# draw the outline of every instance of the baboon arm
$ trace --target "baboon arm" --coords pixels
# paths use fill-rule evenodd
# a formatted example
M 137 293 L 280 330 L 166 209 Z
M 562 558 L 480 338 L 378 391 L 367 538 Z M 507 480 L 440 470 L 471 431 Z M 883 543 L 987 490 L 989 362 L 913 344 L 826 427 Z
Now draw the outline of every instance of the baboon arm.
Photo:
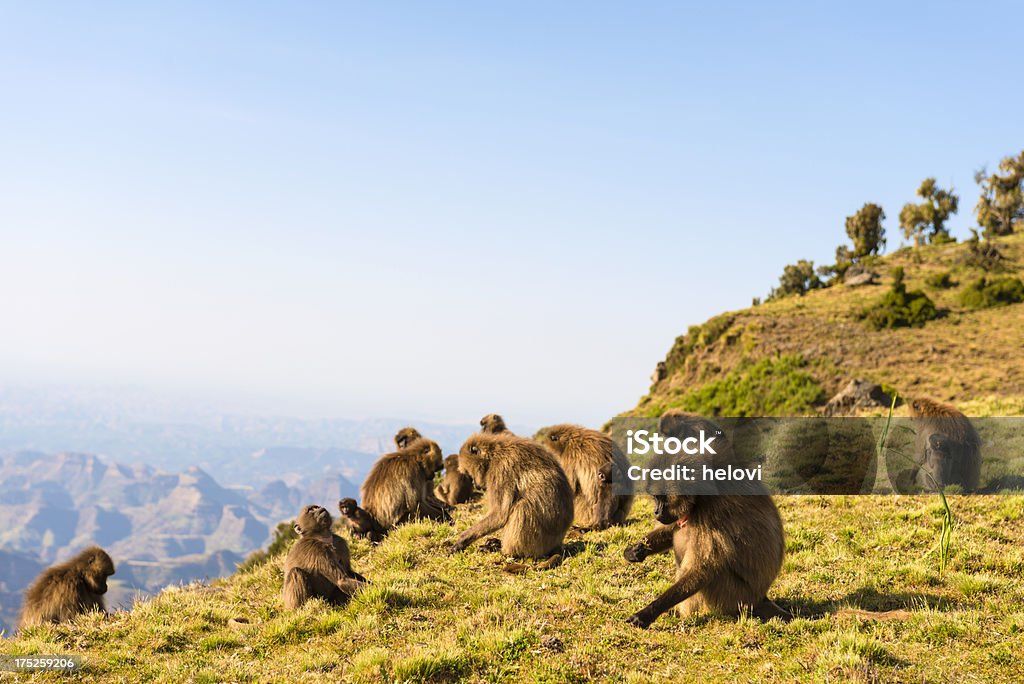
M 667 525 L 660 525 L 646 535 L 644 543 L 649 547 L 652 553 L 660 553 L 671 549 L 673 545 L 674 536 L 679 527 L 674 523 Z
M 624 553 L 624 557 L 630 562 L 641 562 L 651 555 L 663 552 L 671 548 L 677 528 L 676 524 L 660 525 L 649 533 L 641 543 L 627 548 Z
M 709 574 L 707 567 L 699 567 L 691 565 L 685 573 L 670 587 L 647 606 L 630 617 L 628 622 L 638 627 L 645 628 L 651 624 L 655 619 L 668 610 L 696 593 L 706 584 Z
M 505 526 L 509 520 L 514 502 L 513 496 L 509 493 L 504 493 L 499 500 L 493 501 L 488 513 L 480 520 L 460 535 L 456 543 L 456 548 L 465 548 L 474 541 Z

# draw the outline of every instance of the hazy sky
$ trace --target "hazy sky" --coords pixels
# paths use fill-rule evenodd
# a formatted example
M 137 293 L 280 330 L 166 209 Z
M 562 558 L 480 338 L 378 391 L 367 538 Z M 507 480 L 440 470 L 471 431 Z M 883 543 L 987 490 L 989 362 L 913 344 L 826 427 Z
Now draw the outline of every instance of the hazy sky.
M 850 3 L 409 3 L 110 3 L 1 2 L 0 27 L 0 380 L 24 383 L 134 384 L 204 394 L 261 397 L 287 410 L 346 416 L 418 416 L 465 421 L 494 410 L 521 424 L 571 420 L 598 424 L 645 393 L 652 368 L 687 326 L 766 294 L 785 265 L 802 257 L 826 262 L 844 237 L 843 219 L 869 200 L 885 207 L 891 247 L 899 246 L 897 214 L 927 174 L 962 191 L 964 211 L 951 222 L 954 235 L 965 237 L 977 195 L 972 172 L 1024 147 L 1020 4 Z

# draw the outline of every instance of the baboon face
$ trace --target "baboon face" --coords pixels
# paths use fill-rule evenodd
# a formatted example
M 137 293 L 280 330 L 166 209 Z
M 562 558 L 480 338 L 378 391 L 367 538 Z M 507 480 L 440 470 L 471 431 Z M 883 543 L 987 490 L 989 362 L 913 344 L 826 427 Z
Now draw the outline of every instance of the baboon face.
M 94 593 L 99 594 L 104 594 L 108 591 L 107 581 L 107 577 L 115 574 L 115 570 L 113 562 L 109 555 L 101 549 L 97 549 L 87 560 L 86 572 L 84 573 L 86 581 Z
M 295 522 L 293 527 L 297 535 L 301 537 L 306 536 L 323 534 L 330 531 L 333 522 L 332 517 L 326 509 L 318 505 L 310 505 L 303 508 Z
M 342 514 L 346 516 L 352 516 L 355 512 L 358 506 L 355 500 L 351 498 L 344 498 L 339 501 L 339 509 Z
M 669 495 L 653 495 L 655 503 L 655 518 L 659 523 L 667 525 L 675 523 L 681 518 L 685 516 L 688 509 L 688 505 L 684 497 Z
M 458 461 L 462 471 L 467 473 L 478 483 L 484 483 L 490 459 L 493 454 L 494 447 L 493 443 L 485 438 L 475 436 L 469 438 L 463 445 L 458 456 Z
M 421 434 L 413 427 L 404 427 L 395 434 L 394 440 L 399 449 L 403 449 L 411 445 L 415 441 L 422 438 Z
M 448 456 L 445 460 L 444 464 L 447 471 L 459 471 L 459 464 L 458 455 L 453 454 Z
M 924 465 L 934 479 L 937 486 L 941 486 L 952 481 L 952 467 L 955 460 L 954 451 L 958 445 L 944 435 L 935 433 L 928 436 L 927 444 L 924 457 Z

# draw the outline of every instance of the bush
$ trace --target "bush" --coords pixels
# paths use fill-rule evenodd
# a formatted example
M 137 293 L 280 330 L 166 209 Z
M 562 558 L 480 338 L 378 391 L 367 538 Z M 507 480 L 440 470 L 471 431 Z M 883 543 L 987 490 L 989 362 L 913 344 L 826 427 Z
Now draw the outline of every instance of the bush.
M 704 415 L 743 416 L 790 415 L 807 414 L 826 399 L 825 392 L 817 380 L 803 370 L 808 364 L 801 355 L 783 355 L 776 357 L 763 359 L 755 363 L 746 362 L 724 376 L 684 395 L 678 402 L 673 402 L 673 406 Z
M 902 268 L 895 268 L 893 274 L 893 285 L 877 304 L 862 311 L 860 317 L 874 330 L 902 327 L 921 327 L 928 321 L 938 317 L 937 309 L 929 297 L 921 290 L 907 291 L 904 281 L 904 273 Z
M 773 288 L 768 295 L 769 300 L 777 299 L 793 294 L 802 295 L 811 290 L 824 287 L 824 283 L 820 279 L 815 271 L 813 261 L 799 260 L 798 263 L 785 266 L 783 274 L 780 278 L 778 288 Z
M 948 271 L 943 271 L 927 276 L 924 283 L 931 288 L 940 289 L 947 289 L 958 285 L 952 278 L 952 274 Z
M 959 296 L 960 304 L 969 309 L 982 309 L 1024 302 L 1024 282 L 1018 277 L 1005 276 L 992 278 L 981 277 L 965 287 Z

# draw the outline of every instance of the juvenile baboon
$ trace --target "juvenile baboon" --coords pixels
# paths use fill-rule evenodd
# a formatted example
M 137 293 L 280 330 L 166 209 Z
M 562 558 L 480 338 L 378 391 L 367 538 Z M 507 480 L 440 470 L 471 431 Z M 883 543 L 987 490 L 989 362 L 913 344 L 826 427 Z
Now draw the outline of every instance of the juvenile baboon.
M 329 512 L 323 507 L 312 505 L 303 508 L 294 524 L 294 529 L 299 538 L 293 545 L 286 556 L 284 569 L 283 598 L 285 608 L 291 610 L 296 609 L 312 598 L 321 598 L 331 605 L 343 605 L 366 582 L 365 578 L 351 568 L 348 548 L 346 542 L 332 531 L 333 521 Z
M 116 573 L 113 561 L 104 550 L 93 545 L 66 562 L 49 567 L 36 579 L 26 592 L 19 623 L 21 629 L 34 625 L 67 621 L 79 614 L 94 611 L 106 611 L 103 596 L 107 591 L 107 578 Z
M 382 456 L 374 465 L 361 488 L 362 507 L 386 530 L 410 519 L 423 518 L 438 520 L 449 520 L 448 505 L 438 500 L 433 491 L 433 476 L 442 468 L 442 457 L 440 449 L 435 442 L 421 438 L 413 441 L 399 451 Z
M 436 496 L 450 505 L 462 504 L 473 499 L 475 486 L 472 477 L 460 469 L 458 455 L 452 454 L 445 459 L 445 473 L 442 481 L 436 489 Z
M 916 434 L 914 449 L 914 461 L 919 464 L 915 478 L 916 484 L 928 490 L 936 490 L 948 485 L 960 485 L 965 492 L 975 491 L 979 486 L 981 462 L 980 453 L 981 439 L 968 418 L 953 406 L 922 398 L 910 401 L 910 409 Z
M 462 550 L 481 537 L 500 531 L 500 539 L 488 540 L 486 546 L 514 557 L 551 559 L 560 553 L 565 534 L 571 526 L 573 518 L 573 496 L 564 472 L 553 455 L 535 442 L 508 434 L 477 434 L 470 437 L 459 450 L 459 466 L 484 488 L 488 511 L 483 518 L 464 532 L 454 544 L 454 551 Z
M 403 449 L 408 446 L 414 441 L 422 438 L 422 436 L 414 427 L 408 426 L 399 430 L 394 437 L 394 441 L 398 449 Z
M 353 498 L 344 498 L 338 502 L 342 523 L 354 537 L 366 537 L 371 543 L 376 544 L 384 539 L 386 532 L 376 519 L 367 511 L 359 506 Z
M 656 519 L 661 524 L 639 544 L 625 549 L 625 559 L 631 562 L 641 562 L 650 555 L 673 549 L 676 561 L 675 581 L 664 593 L 627 620 L 635 626 L 645 628 L 673 606 L 682 616 L 701 611 L 733 616 L 748 608 L 755 617 L 790 619 L 790 615 L 767 598 L 767 592 L 781 568 L 784 551 L 783 523 L 773 501 L 761 482 L 736 483 L 727 495 L 688 495 L 670 492 L 654 494 Z M 686 456 L 664 456 L 653 459 L 649 467 L 662 468 L 680 465 L 699 466 L 706 463 L 716 468 L 725 466 L 733 460 L 731 447 L 722 435 L 716 441 L 716 455 Z M 720 432 L 710 421 L 694 418 L 687 420 L 676 414 L 659 424 L 659 434 L 683 439 L 698 436 L 700 430 Z
M 501 434 L 509 431 L 501 415 L 492 413 L 485 416 L 480 420 L 481 432 L 489 434 Z
M 575 523 L 582 528 L 601 528 L 624 522 L 633 503 L 632 489 L 624 476 L 629 466 L 628 461 L 609 436 L 601 432 L 576 425 L 562 424 L 546 429 L 547 438 L 543 443 L 558 457 L 574 494 Z M 613 504 L 609 507 L 597 507 L 602 485 L 599 475 L 601 468 L 607 464 L 613 464 L 613 468 L 605 474 L 621 477 L 615 483 L 615 491 L 605 488 L 605 499 Z

